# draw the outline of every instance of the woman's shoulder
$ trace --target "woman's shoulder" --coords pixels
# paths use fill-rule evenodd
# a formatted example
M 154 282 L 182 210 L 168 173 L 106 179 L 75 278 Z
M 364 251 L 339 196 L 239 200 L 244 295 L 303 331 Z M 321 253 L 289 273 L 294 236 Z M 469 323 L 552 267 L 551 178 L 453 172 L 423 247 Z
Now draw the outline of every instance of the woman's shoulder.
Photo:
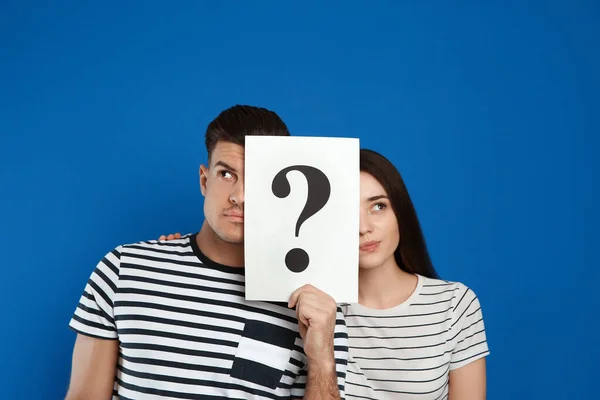
M 420 280 L 422 281 L 422 292 L 427 293 L 427 292 L 436 293 L 442 293 L 450 291 L 463 290 L 468 289 L 466 285 L 459 281 L 446 280 L 439 278 L 432 278 L 424 276 L 420 276 Z
M 426 291 L 437 292 L 450 290 L 463 292 L 470 291 L 474 290 L 462 281 L 445 280 L 440 278 L 432 278 L 423 276 L 419 276 L 422 281 L 422 288 Z
M 421 296 L 425 296 L 433 301 L 433 298 L 445 299 L 451 302 L 455 310 L 459 309 L 463 303 L 472 305 L 474 303 L 479 304 L 479 300 L 477 295 L 473 289 L 462 281 L 455 281 L 436 278 L 431 278 L 422 276 Z
M 454 370 L 490 354 L 487 342 L 485 325 L 481 306 L 478 296 L 472 288 L 463 282 L 428 278 L 423 278 L 422 298 L 433 302 L 440 306 L 444 305 L 447 314 L 444 316 L 447 328 L 448 338 L 453 350 L 451 355 L 450 370 Z M 436 300 L 426 299 L 432 297 Z

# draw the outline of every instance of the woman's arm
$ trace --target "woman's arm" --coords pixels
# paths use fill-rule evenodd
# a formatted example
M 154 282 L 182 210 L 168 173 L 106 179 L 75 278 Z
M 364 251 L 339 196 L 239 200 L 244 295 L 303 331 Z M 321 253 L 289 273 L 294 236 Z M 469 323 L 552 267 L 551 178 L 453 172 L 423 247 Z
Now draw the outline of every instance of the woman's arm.
M 449 376 L 449 400 L 486 400 L 486 367 L 485 358 L 481 358 L 473 362 L 462 367 L 450 371 Z

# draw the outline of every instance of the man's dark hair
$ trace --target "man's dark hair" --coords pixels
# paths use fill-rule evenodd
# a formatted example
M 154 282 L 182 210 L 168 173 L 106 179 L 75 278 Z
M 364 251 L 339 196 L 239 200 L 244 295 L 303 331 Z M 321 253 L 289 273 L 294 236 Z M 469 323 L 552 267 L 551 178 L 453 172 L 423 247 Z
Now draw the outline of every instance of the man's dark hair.
M 290 136 L 287 126 L 279 116 L 274 112 L 265 108 L 246 105 L 236 105 L 221 112 L 208 126 L 205 135 L 205 142 L 208 155 L 208 165 L 210 165 L 211 159 L 211 155 L 217 143 L 221 141 L 228 142 L 245 146 L 245 135 L 282 136 Z

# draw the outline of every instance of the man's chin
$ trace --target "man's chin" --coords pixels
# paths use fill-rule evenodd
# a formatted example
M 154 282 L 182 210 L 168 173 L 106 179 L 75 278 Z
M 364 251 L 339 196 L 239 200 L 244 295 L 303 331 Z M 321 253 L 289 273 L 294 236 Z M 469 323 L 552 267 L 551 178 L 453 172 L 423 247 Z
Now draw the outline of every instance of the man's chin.
M 224 241 L 230 244 L 241 245 L 245 242 L 244 241 L 243 239 L 224 239 L 222 238 Z
M 228 224 L 224 224 L 224 226 L 219 227 L 212 224 L 208 223 L 208 225 L 213 232 L 213 234 L 223 242 L 230 244 L 240 244 L 240 245 L 244 243 L 244 228 L 243 224 L 235 224 L 232 228 L 232 225 Z M 218 229 L 220 228 L 226 228 L 224 229 Z
M 242 235 L 229 234 L 217 233 L 218 237 L 223 241 L 230 244 L 242 244 L 244 243 L 244 239 Z

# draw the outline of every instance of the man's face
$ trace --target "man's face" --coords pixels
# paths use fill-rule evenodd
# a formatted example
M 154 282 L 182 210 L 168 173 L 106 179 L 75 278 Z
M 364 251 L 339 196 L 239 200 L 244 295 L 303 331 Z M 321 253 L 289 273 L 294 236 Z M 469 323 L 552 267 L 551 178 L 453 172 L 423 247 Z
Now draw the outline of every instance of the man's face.
M 227 142 L 218 142 L 211 155 L 211 160 L 208 169 L 203 164 L 200 168 L 200 180 L 201 192 L 205 196 L 204 211 L 206 221 L 219 238 L 227 243 L 243 244 L 244 229 L 244 147 L 239 145 Z

